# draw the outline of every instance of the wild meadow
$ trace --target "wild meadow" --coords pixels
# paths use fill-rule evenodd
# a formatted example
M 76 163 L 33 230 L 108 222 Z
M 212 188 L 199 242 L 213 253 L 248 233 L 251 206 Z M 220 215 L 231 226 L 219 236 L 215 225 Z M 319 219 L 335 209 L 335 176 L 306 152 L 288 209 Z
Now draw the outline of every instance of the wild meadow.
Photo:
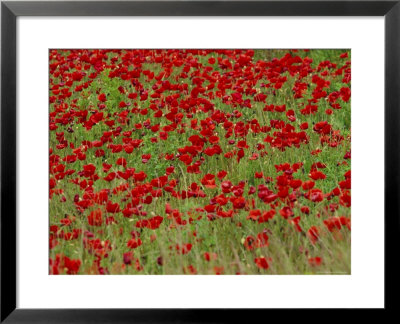
M 54 49 L 49 51 L 49 274 L 128 275 L 197 274 L 202 275 L 265 274 L 350 274 L 351 267 L 351 50 L 232 50 L 190 49 L 136 50 Z

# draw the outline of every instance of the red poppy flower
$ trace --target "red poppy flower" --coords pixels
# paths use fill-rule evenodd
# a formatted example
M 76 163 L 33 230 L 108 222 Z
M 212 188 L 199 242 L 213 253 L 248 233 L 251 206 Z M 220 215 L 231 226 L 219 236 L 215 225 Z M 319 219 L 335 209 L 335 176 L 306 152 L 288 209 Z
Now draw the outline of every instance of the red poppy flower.
M 121 157 L 117 159 L 116 164 L 121 166 L 125 167 L 127 166 L 127 162 L 125 158 Z
M 342 206 L 347 207 L 351 207 L 351 196 L 349 191 L 347 190 L 345 190 L 341 196 L 340 195 L 339 201 Z
M 269 265 L 267 259 L 264 257 L 257 257 L 259 258 L 255 258 L 254 261 L 257 267 L 261 269 L 267 270 L 269 267 Z
M 305 197 L 313 202 L 319 202 L 323 201 L 324 197 L 324 196 L 321 190 L 319 189 L 312 189 L 303 195 L 305 196 Z
M 324 225 L 326 226 L 329 231 L 329 232 L 333 232 L 335 230 L 340 230 L 342 227 L 342 225 L 339 217 L 331 217 L 323 221 Z
M 243 243 L 246 249 L 249 250 L 253 250 L 256 246 L 256 239 L 252 236 L 247 236 L 245 239 L 244 243 Z
M 244 197 L 240 197 L 233 200 L 233 207 L 236 209 L 241 209 L 245 207 L 246 203 L 246 201 Z
M 314 180 L 321 180 L 326 179 L 326 175 L 323 173 L 319 171 L 312 171 L 311 173 L 310 171 L 309 177 L 313 179 Z
M 307 233 L 307 236 L 313 245 L 319 240 L 320 232 L 319 228 L 315 226 L 311 226 Z
M 207 174 L 202 178 L 201 183 L 207 188 L 212 189 L 216 188 L 215 180 L 215 176 L 212 174 Z
M 159 216 L 154 216 L 153 218 L 147 219 L 137 221 L 135 226 L 139 228 L 143 228 L 145 227 L 153 230 L 159 228 L 163 220 L 163 217 Z
M 262 178 L 263 176 L 263 172 L 255 172 L 255 178 L 258 179 Z
M 279 210 L 280 215 L 284 218 L 286 219 L 294 215 L 293 211 L 290 207 L 286 206 L 284 207 L 283 208 Z
M 269 238 L 268 235 L 264 232 L 257 234 L 257 247 L 264 247 L 269 245 L 269 241 L 268 243 Z
M 226 180 L 228 181 L 223 181 L 221 184 L 222 191 L 225 193 L 229 193 L 230 192 L 233 185 L 231 182 L 232 181 Z
M 110 213 L 118 213 L 120 211 L 120 207 L 118 203 L 117 202 L 115 203 L 110 202 L 112 201 L 108 201 L 106 207 L 107 212 Z
M 315 257 L 313 258 L 308 258 L 308 262 L 310 266 L 316 267 L 321 265 L 322 263 L 322 258 L 320 257 Z
M 310 212 L 310 208 L 307 206 L 302 206 L 301 208 L 301 212 L 308 215 Z
M 254 210 L 251 210 L 249 214 L 246 218 L 247 219 L 254 220 L 254 221 L 258 220 L 258 219 L 261 215 L 261 211 L 258 209 Z
M 274 217 L 276 213 L 276 212 L 274 209 L 269 211 L 264 211 L 260 217 L 258 219 L 258 223 L 262 223 L 266 222 Z
M 148 162 L 151 158 L 151 154 L 146 154 L 142 155 L 142 163 L 144 163 L 144 164 Z
M 217 258 L 217 254 L 215 253 L 205 252 L 203 255 L 205 260 L 207 261 L 216 260 Z
M 218 172 L 217 176 L 221 181 L 227 174 L 228 173 L 224 170 L 221 170 L 223 171 Z
M 96 170 L 96 167 L 92 164 L 87 164 L 89 165 L 84 165 L 83 168 L 83 176 L 88 178 L 94 175 Z
M 71 259 L 65 256 L 63 259 L 63 267 L 67 270 L 67 274 L 77 274 L 79 271 L 80 266 L 82 262 L 81 261 L 80 259 Z
M 128 247 L 132 249 L 136 249 L 138 247 L 142 245 L 142 240 L 139 238 L 135 239 L 137 238 L 132 238 L 132 239 L 128 241 L 127 246 Z
M 134 258 L 133 255 L 134 254 L 130 251 L 123 254 L 123 260 L 124 264 L 128 265 L 132 265 L 131 264 Z
M 305 122 L 300 125 L 300 129 L 304 130 L 308 129 L 308 124 L 309 123 Z
M 110 173 L 103 179 L 109 182 L 115 179 L 116 175 L 116 173 L 114 172 L 112 172 Z

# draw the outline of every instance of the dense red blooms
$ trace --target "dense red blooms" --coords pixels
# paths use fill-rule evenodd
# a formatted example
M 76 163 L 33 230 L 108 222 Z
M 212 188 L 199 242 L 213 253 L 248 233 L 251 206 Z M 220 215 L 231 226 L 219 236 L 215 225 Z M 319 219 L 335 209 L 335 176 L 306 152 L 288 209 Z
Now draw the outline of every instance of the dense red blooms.
M 71 259 L 64 255 L 58 254 L 57 254 L 54 259 L 50 259 L 50 274 L 52 274 L 57 275 L 66 273 L 67 274 L 77 274 L 80 268 L 81 264 L 81 260 L 77 259 Z
M 149 219 L 145 219 L 137 221 L 135 226 L 139 228 L 143 228 L 145 227 L 151 229 L 157 229 L 161 224 L 163 220 L 163 217 L 159 216 L 156 216 Z
M 173 49 L 158 50 L 142 49 L 74 49 L 49 51 L 49 124 L 50 274 L 94 274 L 169 273 L 174 266 L 177 274 L 217 274 L 274 273 L 280 271 L 288 256 L 300 264 L 288 268 L 316 272 L 334 264 L 326 251 L 344 251 L 343 244 L 349 244 L 351 227 L 351 131 L 350 127 L 351 69 L 350 51 L 332 49 L 328 54 L 320 50 Z M 325 248 L 330 244 L 342 244 L 339 249 Z M 336 255 L 335 261 L 346 259 Z

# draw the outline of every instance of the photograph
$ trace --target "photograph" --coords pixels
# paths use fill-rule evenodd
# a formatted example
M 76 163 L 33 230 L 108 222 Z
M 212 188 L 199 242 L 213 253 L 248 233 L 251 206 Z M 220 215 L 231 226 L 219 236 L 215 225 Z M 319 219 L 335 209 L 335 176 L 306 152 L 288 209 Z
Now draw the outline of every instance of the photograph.
M 90 1 L 29 1 L 7 0 L 1 1 L 0 152 L 1 159 L 0 266 L 0 322 L 103 323 L 233 323 L 242 318 L 264 319 L 274 312 L 313 313 L 345 313 L 375 310 L 379 319 L 398 308 L 394 295 L 399 277 L 394 273 L 399 234 L 400 110 L 400 0 L 244 1 L 240 0 Z
M 49 53 L 49 232 L 49 275 L 351 275 L 351 50 L 345 48 L 315 49 L 148 49 L 50 48 Z

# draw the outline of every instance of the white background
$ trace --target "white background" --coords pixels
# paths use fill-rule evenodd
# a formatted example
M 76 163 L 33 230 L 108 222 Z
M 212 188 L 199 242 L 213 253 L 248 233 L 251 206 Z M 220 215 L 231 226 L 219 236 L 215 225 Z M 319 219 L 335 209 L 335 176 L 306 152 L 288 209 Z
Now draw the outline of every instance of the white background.
M 275 17 L 243 18 L 61 18 L 18 17 L 18 210 L 18 297 L 17 306 L 23 308 L 123 308 L 172 307 L 176 308 L 217 307 L 231 308 L 314 307 L 384 307 L 384 214 L 383 210 L 384 192 L 384 98 L 384 18 L 279 18 Z M 48 52 L 48 48 L 352 48 L 352 275 L 291 276 L 48 276 Z

